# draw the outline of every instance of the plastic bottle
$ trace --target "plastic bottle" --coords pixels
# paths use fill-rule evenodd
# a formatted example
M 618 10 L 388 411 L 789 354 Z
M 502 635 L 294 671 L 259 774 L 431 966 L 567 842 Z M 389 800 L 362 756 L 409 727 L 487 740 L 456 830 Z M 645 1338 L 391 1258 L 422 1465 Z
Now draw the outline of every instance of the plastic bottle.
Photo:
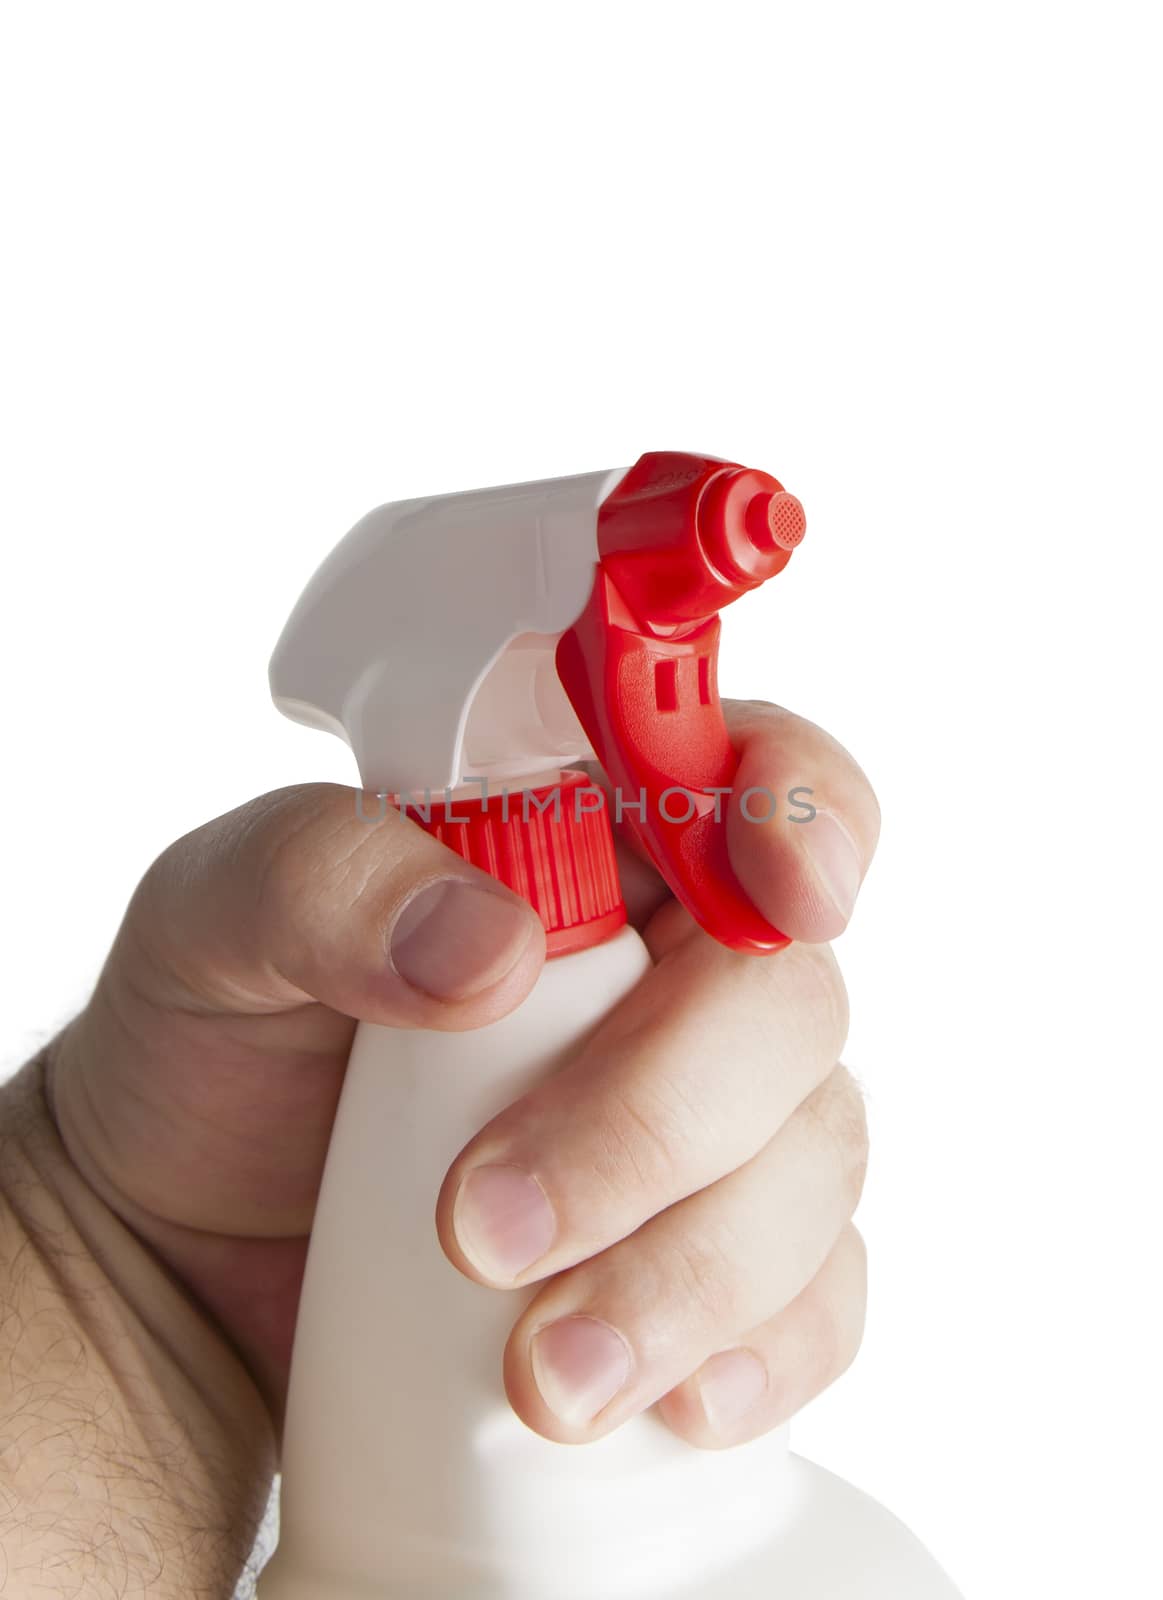
M 433 1223 L 436 1196 L 451 1160 L 484 1124 L 562 1062 L 645 972 L 650 960 L 621 903 L 610 835 L 614 804 L 673 890 L 712 935 L 741 950 L 774 952 L 787 942 L 747 901 L 727 861 L 722 806 L 736 767 L 714 683 L 720 608 L 782 569 L 805 531 L 801 505 L 771 476 L 710 457 L 654 452 L 625 469 L 387 505 L 365 517 L 321 566 L 285 627 L 270 668 L 275 703 L 293 718 L 343 735 L 356 753 L 364 790 L 391 797 L 446 844 L 528 896 L 546 923 L 548 959 L 534 990 L 510 1016 L 469 1034 L 359 1026 L 345 1081 L 314 1224 L 296 1333 L 283 1449 L 280 1545 L 260 1582 L 260 1600 L 899 1600 L 953 1600 L 956 1591 L 912 1535 L 871 1499 L 786 1450 L 786 1428 L 732 1449 L 703 1452 L 676 1438 L 651 1410 L 590 1445 L 560 1445 L 537 1436 L 512 1413 L 501 1382 L 501 1352 L 517 1314 L 535 1290 L 497 1291 L 468 1281 L 443 1257 Z M 598 756 L 617 802 L 566 765 Z

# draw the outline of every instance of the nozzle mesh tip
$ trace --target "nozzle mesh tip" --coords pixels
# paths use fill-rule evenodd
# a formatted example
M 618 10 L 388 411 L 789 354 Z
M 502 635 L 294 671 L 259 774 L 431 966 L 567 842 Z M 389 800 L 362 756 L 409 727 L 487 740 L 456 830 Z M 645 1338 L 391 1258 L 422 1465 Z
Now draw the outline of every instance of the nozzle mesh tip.
M 794 550 L 803 540 L 806 530 L 806 516 L 802 505 L 795 496 L 784 490 L 772 496 L 768 510 L 768 518 L 772 536 L 776 544 L 785 551 Z

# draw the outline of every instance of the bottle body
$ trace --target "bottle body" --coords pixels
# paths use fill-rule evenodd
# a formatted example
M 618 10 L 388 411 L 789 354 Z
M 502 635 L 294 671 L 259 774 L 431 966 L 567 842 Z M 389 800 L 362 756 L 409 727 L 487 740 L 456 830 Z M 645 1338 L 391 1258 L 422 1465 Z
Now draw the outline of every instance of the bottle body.
M 511 1326 L 534 1290 L 498 1291 L 468 1281 L 446 1260 L 436 1238 L 433 1209 L 444 1174 L 459 1150 L 489 1119 L 562 1063 L 644 973 L 650 960 L 637 933 L 627 926 L 606 942 L 547 963 L 533 993 L 507 1018 L 470 1034 L 360 1027 L 351 1056 L 316 1215 L 297 1331 L 284 1442 L 281 1545 L 261 1583 L 261 1600 L 375 1595 L 380 1600 L 591 1600 L 663 1594 L 765 1528 L 766 1482 L 786 1464 L 785 1440 L 776 1434 L 740 1452 L 696 1453 L 649 1412 L 592 1445 L 577 1448 L 543 1440 L 515 1417 L 503 1390 L 500 1359 Z M 735 1529 L 714 1526 L 707 1469 L 719 1480 L 718 1500 Z
M 503 1390 L 500 1358 L 509 1330 L 533 1290 L 500 1291 L 473 1284 L 447 1262 L 436 1238 L 433 1208 L 444 1174 L 461 1147 L 490 1119 L 560 1064 L 644 973 L 650 961 L 636 932 L 626 927 L 605 943 L 548 963 L 532 994 L 508 1018 L 473 1033 L 436 1033 L 360 1026 L 352 1053 L 316 1215 L 297 1331 L 283 1454 L 282 1537 L 260 1584 L 260 1600 L 651 1600 L 681 1595 L 729 1600 L 844 1594 L 937 1600 L 953 1595 L 913 1537 L 870 1500 L 787 1452 L 783 1430 L 727 1452 L 698 1451 L 673 1435 L 652 1411 L 585 1447 L 560 1445 L 535 1435 L 513 1414 Z M 845 1568 L 857 1587 L 841 1588 Z

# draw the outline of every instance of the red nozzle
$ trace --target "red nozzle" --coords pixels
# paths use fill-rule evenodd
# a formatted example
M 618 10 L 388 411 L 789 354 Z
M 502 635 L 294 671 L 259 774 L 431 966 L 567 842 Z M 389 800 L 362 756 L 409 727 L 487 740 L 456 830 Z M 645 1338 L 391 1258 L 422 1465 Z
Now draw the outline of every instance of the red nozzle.
M 771 950 L 789 942 L 748 901 L 729 864 L 726 847 L 726 797 L 738 768 L 717 693 L 718 610 L 781 571 L 804 536 L 806 521 L 801 503 L 766 473 L 719 460 L 676 453 L 650 453 L 640 459 L 598 511 L 599 568 L 587 608 L 557 644 L 558 674 L 598 757 L 622 801 L 622 817 L 681 901 L 710 933 L 735 949 Z
M 801 504 L 769 474 L 708 458 L 668 453 L 650 453 L 640 458 L 599 511 L 598 536 L 601 563 L 641 626 L 653 632 L 673 631 L 674 626 L 702 621 L 783 569 L 806 526 Z
M 708 484 L 697 506 L 697 524 L 700 542 L 708 559 L 743 593 L 783 570 L 792 549 L 801 541 L 806 523 L 801 505 L 765 473 L 736 468 L 719 474 Z

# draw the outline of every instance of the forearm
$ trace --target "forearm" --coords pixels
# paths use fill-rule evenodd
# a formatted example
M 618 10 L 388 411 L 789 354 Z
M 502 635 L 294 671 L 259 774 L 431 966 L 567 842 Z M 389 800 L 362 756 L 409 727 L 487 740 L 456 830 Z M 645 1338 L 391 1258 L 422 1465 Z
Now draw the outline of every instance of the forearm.
M 43 1062 L 38 1059 L 0 1090 L 0 1590 L 8 1600 L 58 1595 L 100 1600 L 148 1595 L 163 1600 L 227 1600 L 247 1558 L 267 1495 L 275 1455 L 269 1416 L 241 1361 L 154 1256 L 92 1191 L 72 1164 L 50 1119 L 43 1091 Z

